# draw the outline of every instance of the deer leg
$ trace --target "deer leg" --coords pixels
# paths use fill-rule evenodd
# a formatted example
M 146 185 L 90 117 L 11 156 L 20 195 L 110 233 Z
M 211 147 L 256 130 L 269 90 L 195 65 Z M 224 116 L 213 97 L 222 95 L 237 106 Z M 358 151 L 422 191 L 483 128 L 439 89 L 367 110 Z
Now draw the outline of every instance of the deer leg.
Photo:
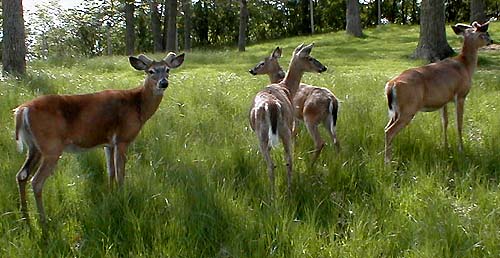
M 260 150 L 266 162 L 268 171 L 268 176 L 270 181 L 271 189 L 271 197 L 274 198 L 275 192 L 275 176 L 274 172 L 275 166 L 271 157 L 270 152 L 269 140 L 268 131 L 267 129 L 260 130 L 259 136 L 259 140 L 260 144 L 259 143 Z
M 19 193 L 20 197 L 20 207 L 22 214 L 23 219 L 29 220 L 29 218 L 26 197 L 26 184 L 28 180 L 33 169 L 35 169 L 38 164 L 40 160 L 41 154 L 35 147 L 29 146 L 27 158 L 25 162 L 16 176 L 17 180 Z
M 444 141 L 444 145 L 446 149 L 448 147 L 447 140 L 447 134 L 448 118 L 447 105 L 444 105 L 440 110 L 442 125 Z
M 315 144 L 314 156 L 313 157 L 312 164 L 314 164 L 320 154 L 325 142 L 323 140 L 320 135 L 319 129 L 318 128 L 318 124 L 306 120 L 305 123 L 310 135 L 311 135 Z
M 292 173 L 293 168 L 292 151 L 291 130 L 281 130 L 280 137 L 283 143 L 285 154 L 286 163 L 287 171 L 287 182 L 288 196 L 291 196 Z
M 37 206 L 40 218 L 40 224 L 45 232 L 47 225 L 46 218 L 43 204 L 42 195 L 43 186 L 46 180 L 53 172 L 59 158 L 59 155 L 52 155 L 50 156 L 43 156 L 40 166 L 37 171 L 32 180 L 32 185 Z
M 112 145 L 111 147 L 108 146 L 104 147 L 106 161 L 108 176 L 108 183 L 111 188 L 115 180 L 115 172 L 116 170 L 114 160 L 114 151 L 115 149 Z
M 460 97 L 455 97 L 456 113 L 456 124 L 458 136 L 458 148 L 459 152 L 463 152 L 462 130 L 463 122 L 463 118 L 464 106 L 465 98 Z
M 389 164 L 392 158 L 392 141 L 396 134 L 402 129 L 412 120 L 413 116 L 404 116 L 400 115 L 393 123 L 388 124 L 388 127 L 386 127 L 385 132 L 385 164 Z
M 117 143 L 114 149 L 114 162 L 116 174 L 116 178 L 119 186 L 122 186 L 124 181 L 125 175 L 125 174 L 126 153 L 128 145 L 125 143 Z

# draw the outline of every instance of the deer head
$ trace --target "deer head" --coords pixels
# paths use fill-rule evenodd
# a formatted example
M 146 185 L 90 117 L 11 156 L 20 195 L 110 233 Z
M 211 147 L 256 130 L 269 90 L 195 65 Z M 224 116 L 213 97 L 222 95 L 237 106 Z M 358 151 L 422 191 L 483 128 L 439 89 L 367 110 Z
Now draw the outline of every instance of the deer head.
M 297 65 L 302 72 L 314 72 L 321 73 L 326 71 L 327 67 L 322 64 L 318 60 L 311 56 L 310 55 L 311 51 L 314 46 L 314 43 L 312 43 L 304 47 L 304 44 L 299 45 L 294 51 L 292 58 L 291 64 Z
M 154 95 L 163 95 L 163 94 L 169 83 L 168 81 L 169 73 L 170 69 L 176 68 L 180 66 L 184 61 L 184 53 L 177 56 L 175 53 L 171 52 L 161 61 L 155 61 L 142 54 L 137 57 L 130 56 L 129 59 L 130 64 L 137 70 L 145 71 L 146 75 L 144 86 L 148 88 L 152 91 Z
M 284 78 L 285 74 L 278 62 L 282 55 L 282 50 L 280 47 L 276 47 L 276 49 L 272 52 L 270 56 L 265 58 L 264 60 L 260 62 L 253 68 L 248 71 L 253 75 L 260 75 L 265 74 L 272 75 L 276 75 L 280 80 Z
M 451 26 L 455 34 L 463 36 L 465 40 L 470 41 L 474 48 L 479 48 L 493 43 L 493 41 L 490 37 L 489 33 L 487 31 L 489 26 L 489 22 L 482 24 L 482 25 L 477 22 L 473 22 L 472 25 L 462 24 L 458 24 Z

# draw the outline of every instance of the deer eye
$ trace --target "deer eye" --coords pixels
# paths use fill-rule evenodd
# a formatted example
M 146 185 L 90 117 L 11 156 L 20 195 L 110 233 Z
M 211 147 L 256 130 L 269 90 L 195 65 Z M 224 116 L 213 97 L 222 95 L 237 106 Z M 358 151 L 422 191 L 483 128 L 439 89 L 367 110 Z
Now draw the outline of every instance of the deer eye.
M 156 72 L 152 69 L 147 71 L 149 72 L 148 73 L 151 75 L 152 75 Z

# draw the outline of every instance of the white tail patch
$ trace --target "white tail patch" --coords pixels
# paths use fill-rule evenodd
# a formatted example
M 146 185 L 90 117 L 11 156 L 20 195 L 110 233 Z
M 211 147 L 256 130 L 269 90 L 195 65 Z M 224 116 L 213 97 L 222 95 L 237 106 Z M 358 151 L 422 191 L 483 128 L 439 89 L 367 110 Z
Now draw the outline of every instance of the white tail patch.
M 336 126 L 334 125 L 333 114 L 333 101 L 330 97 L 329 108 L 329 113 L 330 129 L 332 134 L 335 134 L 336 130 Z M 337 107 L 337 113 L 339 108 L 340 107 Z
M 268 107 L 268 103 L 266 103 L 265 106 L 266 116 L 268 124 L 268 136 L 269 138 L 268 143 L 270 147 L 274 147 L 278 145 L 279 144 L 279 140 L 278 131 L 276 128 L 276 133 L 273 133 L 272 130 L 272 124 Z M 281 106 L 277 103 L 276 103 L 279 109 Z
M 22 124 L 21 125 L 16 125 L 19 127 L 19 131 L 16 131 L 15 134 L 16 134 L 15 137 L 17 146 L 17 150 L 20 152 L 23 152 L 24 146 L 23 142 L 24 136 L 21 132 Z M 14 119 L 16 124 L 19 121 L 23 124 L 23 120 L 25 119 L 22 118 L 19 120 L 18 117 L 20 115 L 21 111 L 21 109 L 18 108 L 14 109 Z
M 397 111 L 397 100 L 396 93 L 395 82 L 392 88 L 390 93 L 392 96 L 392 100 L 390 104 L 390 108 L 388 110 L 388 114 L 390 119 L 394 119 L 396 115 Z M 385 86 L 388 87 L 388 85 Z
M 29 123 L 28 114 L 29 110 L 26 106 L 22 108 L 18 108 L 14 109 L 14 115 L 16 126 L 16 138 L 17 148 L 19 152 L 23 152 L 24 150 L 24 144 L 28 144 L 27 141 L 27 137 L 29 137 L 27 134 L 26 128 L 29 128 Z M 22 115 L 21 119 L 19 116 Z M 16 124 L 19 123 L 21 124 Z

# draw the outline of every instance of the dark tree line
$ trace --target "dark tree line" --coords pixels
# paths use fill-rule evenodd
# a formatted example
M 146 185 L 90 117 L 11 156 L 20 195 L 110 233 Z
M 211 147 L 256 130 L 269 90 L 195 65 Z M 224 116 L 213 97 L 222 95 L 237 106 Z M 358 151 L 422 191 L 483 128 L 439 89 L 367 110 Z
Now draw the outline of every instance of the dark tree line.
M 26 42 L 28 46 L 27 55 L 31 58 L 59 58 L 67 56 L 95 56 L 109 54 L 131 54 L 141 52 L 173 51 L 181 49 L 188 50 L 192 47 L 237 46 L 243 52 L 246 44 L 263 40 L 325 32 L 347 29 L 348 32 L 356 36 L 362 35 L 362 28 L 378 25 L 378 5 L 376 0 L 213 0 L 88 0 L 78 7 L 67 10 L 62 9 L 56 0 L 47 5 L 41 5 L 25 20 L 27 30 L 19 30 L 19 25 L 4 26 L 2 37 L 4 62 L 14 53 L 22 55 L 22 48 L 13 48 L 9 30 L 27 31 Z M 444 22 L 466 22 L 470 20 L 478 20 L 483 21 L 500 15 L 500 5 L 498 0 L 444 0 L 436 2 L 444 3 Z M 383 23 L 412 24 L 421 24 L 422 2 L 418 0 L 381 0 L 381 16 Z M 14 20 L 19 24 L 19 16 L 13 17 L 20 12 L 6 9 L 22 7 L 22 0 L 3 0 L 3 24 L 10 23 Z M 3 65 L 5 70 L 12 66 L 13 61 Z M 20 32 L 14 32 L 18 36 L 23 37 Z

